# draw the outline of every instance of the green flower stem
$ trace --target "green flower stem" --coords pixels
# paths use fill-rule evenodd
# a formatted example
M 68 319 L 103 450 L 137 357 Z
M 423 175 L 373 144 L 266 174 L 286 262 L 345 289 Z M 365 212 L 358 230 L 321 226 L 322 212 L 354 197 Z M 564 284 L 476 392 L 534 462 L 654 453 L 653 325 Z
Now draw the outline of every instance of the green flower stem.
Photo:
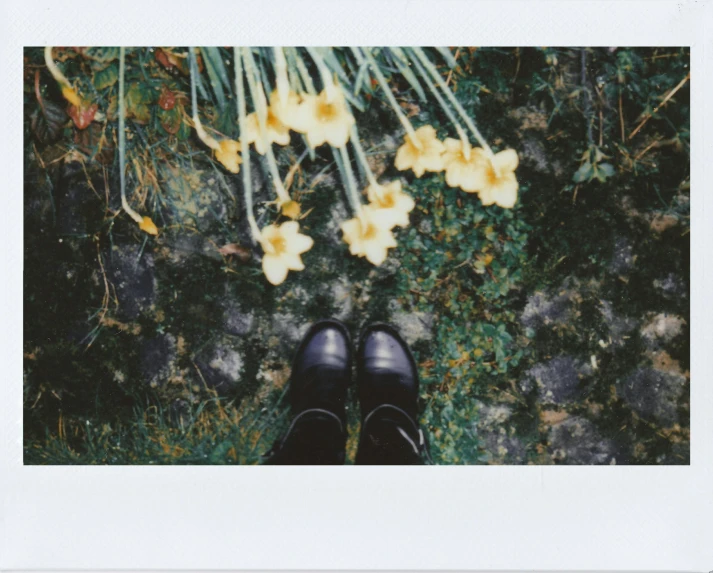
M 336 147 L 330 146 L 344 183 L 345 188 L 347 192 L 347 197 L 353 212 L 356 217 L 360 214 L 362 206 L 361 200 L 356 185 L 356 181 L 351 166 L 351 162 L 345 145 L 337 149 Z
M 470 146 L 467 136 L 462 126 L 453 112 L 441 95 L 421 63 L 418 59 L 414 59 L 413 62 L 417 70 L 428 87 L 451 122 L 454 126 L 463 144 L 464 148 L 469 150 Z
M 326 92 L 327 96 L 327 102 L 332 102 L 335 93 L 334 82 L 328 68 L 325 63 L 323 58 L 315 48 L 311 47 L 306 47 L 306 49 L 315 63 L 319 71 L 323 86 L 323 88 Z
M 298 71 L 307 92 L 307 93 L 315 95 L 317 94 L 313 81 L 305 63 L 297 48 L 290 48 L 289 50 L 293 57 Z
M 207 133 L 203 127 L 198 114 L 196 79 L 198 72 L 197 63 L 195 53 L 195 47 L 189 47 L 189 55 L 191 90 L 192 112 L 192 119 L 197 133 L 200 139 L 210 148 L 214 150 L 221 149 L 218 141 Z
M 355 151 L 356 156 L 364 169 L 369 185 L 373 187 L 378 191 L 379 184 L 370 167 L 367 160 L 366 155 L 359 139 L 358 132 L 355 123 L 351 130 L 350 140 Z
M 69 80 L 64 75 L 55 63 L 53 57 L 53 48 L 54 47 L 50 46 L 45 47 L 44 55 L 45 63 L 49 71 L 55 80 L 59 83 L 61 87 L 70 86 Z
M 141 224 L 144 219 L 130 207 L 126 198 L 125 163 L 125 149 L 126 145 L 125 122 L 126 111 L 125 108 L 125 48 L 123 45 L 120 49 L 119 74 L 119 120 L 118 124 L 119 136 L 120 187 L 122 206 L 129 216 L 136 222 Z
M 417 149 L 421 150 L 421 143 L 415 135 L 415 131 L 413 127 L 402 111 L 378 66 L 377 62 L 375 61 L 368 48 L 363 48 L 363 54 L 375 73 L 374 74 L 388 101 L 410 138 L 412 143 Z M 360 48 L 353 48 L 354 53 L 359 61 L 364 60 L 360 52 Z
M 251 174 L 250 154 L 249 145 L 246 140 L 246 106 L 242 66 L 241 61 L 240 48 L 234 46 L 235 83 L 236 87 L 242 163 L 243 184 L 247 217 L 253 238 L 256 242 L 260 243 L 262 236 L 254 216 Z
M 475 125 L 471 117 L 469 116 L 436 69 L 432 62 L 427 57 L 421 48 L 417 47 L 409 48 L 429 73 L 448 99 L 465 123 L 481 146 L 485 150 L 492 156 L 493 152 L 485 139 Z
M 286 59 L 282 47 L 274 47 L 274 63 L 276 78 L 276 85 L 281 104 L 286 106 L 290 88 L 290 84 L 288 76 Z
M 260 132 L 266 151 L 267 160 L 269 169 L 280 204 L 291 200 L 290 197 L 285 189 L 279 174 L 277 163 L 273 153 L 272 146 L 267 137 L 267 118 L 268 112 L 265 95 L 250 48 L 244 48 L 245 73 L 253 102 L 256 110 Z

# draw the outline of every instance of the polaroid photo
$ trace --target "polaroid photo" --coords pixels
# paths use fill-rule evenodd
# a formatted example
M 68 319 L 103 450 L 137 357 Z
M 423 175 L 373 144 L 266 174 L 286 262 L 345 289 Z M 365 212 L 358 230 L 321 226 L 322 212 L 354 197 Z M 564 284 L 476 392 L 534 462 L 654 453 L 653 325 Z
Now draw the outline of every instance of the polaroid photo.
M 707 259 L 711 222 L 705 203 L 709 179 L 710 2 L 313 2 L 71 4 L 71 9 L 40 1 L 4 8 L 7 205 L 2 213 L 9 240 L 3 250 L 8 370 L 3 391 L 1 569 L 467 569 L 711 570 L 711 445 Z

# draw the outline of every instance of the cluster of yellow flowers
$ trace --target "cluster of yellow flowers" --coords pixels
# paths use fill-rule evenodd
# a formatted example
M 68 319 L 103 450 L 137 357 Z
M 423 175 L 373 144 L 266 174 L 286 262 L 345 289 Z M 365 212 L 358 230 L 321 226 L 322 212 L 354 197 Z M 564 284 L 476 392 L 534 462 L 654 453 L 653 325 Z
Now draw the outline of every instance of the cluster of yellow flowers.
M 408 134 L 404 136 L 404 143 L 397 151 L 395 163 L 396 168 L 402 171 L 412 169 L 417 177 L 421 177 L 425 171 L 438 172 L 445 171 L 447 185 L 457 187 L 469 193 L 477 193 L 484 205 L 496 204 L 504 208 L 512 208 L 517 200 L 518 183 L 514 172 L 518 165 L 518 156 L 515 150 L 509 149 L 494 154 L 479 147 L 473 149 L 467 141 L 449 138 L 442 142 L 437 137 L 435 129 L 429 124 L 416 130 L 413 137 Z
M 360 207 L 359 211 L 354 218 L 343 223 L 341 227 L 344 237 L 344 241 L 349 245 L 351 254 L 361 257 L 366 257 L 368 261 L 377 266 L 385 261 L 388 249 L 397 246 L 392 230 L 396 226 L 406 227 L 409 223 L 409 214 L 415 206 L 414 200 L 402 190 L 401 182 L 397 180 L 384 185 L 374 184 L 367 187 L 368 205 Z
M 262 130 L 257 111 L 248 114 L 246 121 L 246 141 L 253 145 L 259 154 L 264 155 L 267 151 L 267 146 L 274 143 L 284 146 L 290 143 L 290 130 L 304 134 L 309 145 L 314 148 L 326 143 L 336 147 L 342 147 L 348 142 L 351 128 L 356 121 L 347 106 L 343 92 L 339 86 L 331 85 L 317 95 L 290 91 L 281 98 L 277 90 L 272 93 L 267 111 L 267 118 Z M 216 152 L 216 158 L 231 172 L 238 173 L 240 160 L 236 158 L 240 148 L 239 142 L 232 140 L 220 141 L 221 150 Z M 226 144 L 225 150 L 221 144 Z
M 276 181 L 277 203 L 282 214 L 292 220 L 258 229 L 252 218 L 253 234 L 263 249 L 262 267 L 268 281 L 274 285 L 282 284 L 290 271 L 299 271 L 305 268 L 300 256 L 313 247 L 313 239 L 299 232 L 300 204 L 290 198 L 280 180 L 271 146 L 275 143 L 284 146 L 290 144 L 290 131 L 302 134 L 311 149 L 329 143 L 336 155 L 341 154 L 342 171 L 347 170 L 346 180 L 354 217 L 342 223 L 343 238 L 353 256 L 365 257 L 370 263 L 379 266 L 387 259 L 388 250 L 397 246 L 393 228 L 409 225 L 409 214 L 416 205 L 398 180 L 383 184 L 378 183 L 367 167 L 369 184 L 365 191 L 369 202 L 363 206 L 357 191 L 346 146 L 350 139 L 360 161 L 365 165 L 366 161 L 355 131 L 355 122 L 339 82 L 322 72 L 323 88 L 319 94 L 291 90 L 284 74 L 278 71 L 277 88 L 270 94 L 269 102 L 259 82 L 251 84 L 256 111 L 243 116 L 242 146 L 253 145 L 256 152 L 266 156 Z M 398 170 L 412 169 L 418 178 L 426 172 L 445 172 L 447 185 L 478 194 L 484 205 L 496 204 L 511 209 L 517 200 L 518 183 L 514 173 L 519 161 L 515 150 L 506 150 L 494 155 L 484 142 L 482 147 L 472 148 L 458 124 L 460 139 L 438 140 L 435 128 L 429 125 L 414 130 L 405 118 L 400 117 L 407 130 L 403 145 L 397 151 L 395 165 Z M 233 173 L 238 173 L 242 159 L 240 142 L 228 139 L 219 142 L 208 135 L 194 115 L 196 130 L 203 141 L 215 151 L 216 159 Z M 251 54 L 245 54 L 246 62 L 250 67 Z

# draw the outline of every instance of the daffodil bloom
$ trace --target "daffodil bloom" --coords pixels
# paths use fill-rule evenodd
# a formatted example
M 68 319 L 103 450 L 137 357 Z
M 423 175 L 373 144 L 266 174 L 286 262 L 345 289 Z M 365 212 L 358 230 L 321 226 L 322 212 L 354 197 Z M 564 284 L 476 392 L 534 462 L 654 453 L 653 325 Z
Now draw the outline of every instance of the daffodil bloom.
M 344 222 L 341 226 L 344 236 L 344 241 L 349 245 L 350 253 L 362 257 L 366 257 L 368 261 L 377 266 L 381 265 L 386 259 L 388 249 L 398 246 L 391 230 L 393 225 L 389 215 L 371 205 L 362 206 L 356 217 Z
M 445 150 L 444 144 L 437 138 L 436 131 L 431 125 L 425 125 L 414 132 L 415 140 L 408 133 L 404 137 L 404 143 L 397 151 L 395 162 L 396 168 L 401 171 L 412 169 L 417 177 L 421 177 L 425 171 L 439 172 L 443 170 L 444 166 L 442 154 Z
M 240 143 L 234 140 L 226 139 L 220 141 L 218 144 L 219 148 L 215 150 L 216 159 L 229 171 L 233 173 L 239 173 L 239 166 L 242 160 L 239 154 L 240 150 Z
M 518 156 L 516 150 L 508 149 L 495 154 L 492 158 L 485 157 L 485 160 L 481 163 L 479 189 L 479 197 L 484 205 L 490 205 L 494 203 L 503 208 L 512 208 L 517 200 L 518 183 L 514 172 L 518 165 Z
M 456 139 L 448 138 L 444 142 L 446 151 L 443 155 L 443 159 L 446 176 L 446 183 L 451 187 L 459 187 L 464 191 L 471 193 L 479 191 L 479 186 L 483 185 L 483 176 L 485 153 L 481 148 L 471 148 L 469 143 Z
M 291 221 L 278 225 L 268 225 L 261 230 L 260 242 L 264 252 L 262 263 L 264 273 L 268 281 L 275 286 L 283 283 L 289 270 L 299 271 L 305 268 L 300 255 L 309 250 L 313 245 L 313 238 L 299 233 L 299 224 L 295 221 Z
M 139 228 L 145 232 L 152 235 L 158 235 L 158 229 L 150 217 L 144 216 L 139 224 Z
M 280 203 L 280 210 L 283 215 L 290 218 L 294 220 L 298 218 L 301 212 L 301 206 L 299 202 L 290 199 L 290 200 Z
M 390 218 L 391 223 L 395 226 L 405 227 L 409 225 L 409 214 L 415 206 L 414 199 L 407 194 L 402 190 L 401 181 L 396 180 L 384 185 L 370 185 L 367 189 L 367 195 L 371 205 L 380 211 L 380 216 L 384 216 Z
M 256 112 L 249 114 L 246 119 L 246 137 L 247 143 L 254 143 L 256 151 L 262 155 L 266 154 L 267 146 L 273 143 L 277 143 L 284 146 L 290 144 L 290 138 L 289 129 L 278 117 L 271 106 L 267 108 L 267 115 L 265 128 L 264 132 L 260 130 L 260 123 Z
M 270 109 L 274 116 L 284 125 L 291 129 L 294 129 L 297 121 L 299 106 L 303 100 L 301 95 L 291 90 L 287 91 L 286 96 L 282 97 L 276 89 L 270 96 Z
M 319 95 L 303 94 L 303 100 L 294 114 L 291 127 L 297 131 L 305 134 L 309 145 L 314 148 L 326 142 L 335 147 L 342 147 L 348 142 L 351 129 L 356 121 L 347 106 L 343 91 L 335 85 L 323 90 Z

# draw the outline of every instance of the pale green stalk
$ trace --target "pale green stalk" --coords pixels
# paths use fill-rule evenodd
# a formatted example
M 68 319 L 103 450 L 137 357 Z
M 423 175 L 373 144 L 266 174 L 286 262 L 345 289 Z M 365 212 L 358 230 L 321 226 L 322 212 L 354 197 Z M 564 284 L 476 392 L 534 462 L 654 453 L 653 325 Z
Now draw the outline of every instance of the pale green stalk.
M 364 150 L 360 142 L 356 125 L 352 125 L 350 140 L 355 151 L 355 153 L 365 172 L 369 185 L 373 187 L 378 193 L 379 184 L 370 167 Z
M 119 139 L 120 186 L 122 207 L 136 223 L 142 224 L 143 218 L 130 207 L 126 198 L 125 165 L 125 148 L 126 144 L 125 127 L 125 117 L 126 113 L 125 106 L 125 97 L 124 93 L 125 87 L 125 48 L 123 45 L 120 49 L 119 76 L 119 119 L 118 123 Z
M 261 233 L 254 216 L 253 207 L 250 155 L 249 147 L 245 133 L 246 129 L 246 105 L 243 78 L 243 73 L 240 52 L 240 48 L 234 46 L 235 77 L 241 150 L 243 182 L 247 217 L 254 241 L 261 242 Z
M 323 88 L 326 92 L 326 98 L 328 103 L 332 101 L 335 95 L 335 86 L 328 68 L 325 63 L 323 58 L 315 48 L 311 47 L 306 47 L 306 49 L 317 66 L 322 80 Z
M 190 71 L 191 87 L 192 109 L 192 119 L 197 133 L 200 139 L 210 148 L 214 150 L 220 149 L 220 145 L 217 140 L 208 134 L 203 127 L 198 114 L 196 79 L 198 72 L 197 63 L 195 53 L 195 47 L 189 47 L 189 57 Z
M 481 146 L 492 156 L 493 152 L 485 139 L 480 133 L 472 119 L 467 113 L 445 82 L 432 63 L 425 54 L 421 48 L 414 46 L 411 50 L 429 73 L 437 85 L 443 92 L 465 123 Z
M 287 64 L 283 50 L 281 47 L 274 47 L 275 66 L 277 90 L 280 102 L 284 109 L 287 103 L 290 87 L 287 69 Z
M 420 140 L 416 137 L 414 128 L 413 127 L 402 111 L 388 85 L 376 62 L 372 56 L 368 48 L 363 48 L 363 53 L 373 70 L 376 78 L 389 103 L 406 131 L 412 143 L 417 149 L 421 150 L 422 146 Z M 362 59 L 358 48 L 352 48 L 358 60 Z
M 356 182 L 352 169 L 346 146 L 343 146 L 337 149 L 333 146 L 330 146 L 336 162 L 343 177 L 348 199 L 355 216 L 360 214 L 362 206 L 360 196 L 357 189 Z
M 290 51 L 294 60 L 300 76 L 305 86 L 307 93 L 315 95 L 317 93 L 308 70 L 304 61 L 296 48 L 290 48 Z
M 265 94 L 258 76 L 255 64 L 250 48 L 243 48 L 244 53 L 245 69 L 248 84 L 258 118 L 259 129 L 266 151 L 268 165 L 278 198 L 280 203 L 284 203 L 290 201 L 290 197 L 283 184 L 279 174 L 277 163 L 272 150 L 272 146 L 267 137 L 267 117 L 268 113 Z
M 470 144 L 467 136 L 463 128 L 451 109 L 447 104 L 441 95 L 421 63 L 417 58 L 412 61 L 416 64 L 417 69 L 421 75 L 427 86 L 438 102 L 441 107 L 448 117 L 451 122 L 455 127 L 458 134 L 463 144 L 464 155 L 466 155 L 466 159 L 469 159 L 470 153 Z

